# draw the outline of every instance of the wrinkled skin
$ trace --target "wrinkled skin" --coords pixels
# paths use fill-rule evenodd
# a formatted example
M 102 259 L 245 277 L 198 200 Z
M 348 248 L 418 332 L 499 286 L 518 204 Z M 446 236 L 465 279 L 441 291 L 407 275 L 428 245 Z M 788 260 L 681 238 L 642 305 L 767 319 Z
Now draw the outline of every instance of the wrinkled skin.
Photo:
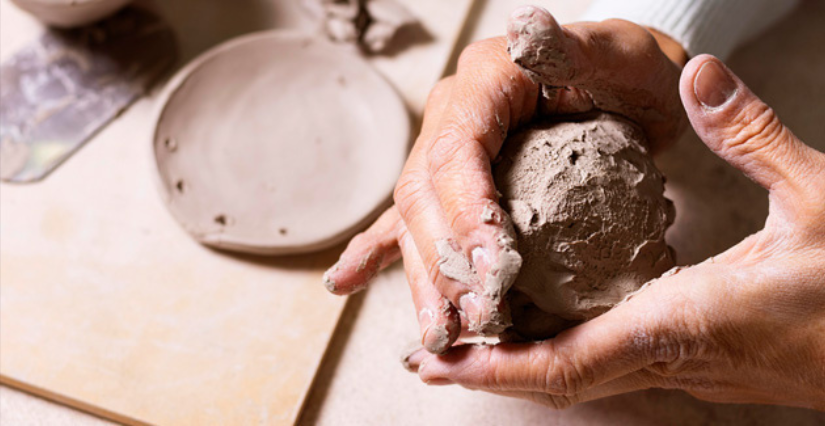
M 669 58 L 661 49 L 676 43 L 628 21 L 612 20 L 596 23 L 577 23 L 560 27 L 547 11 L 528 7 L 515 11 L 507 31 L 510 44 L 536 40 L 556 34 L 552 47 L 570 60 L 556 70 L 540 69 L 543 82 L 555 82 L 556 90 L 550 90 L 550 100 L 540 96 L 541 90 L 508 55 L 506 38 L 495 38 L 471 44 L 460 56 L 456 75 L 444 79 L 430 92 L 422 129 L 395 190 L 395 204 L 365 232 L 354 237 L 336 265 L 325 275 L 325 284 L 334 294 L 349 294 L 362 289 L 377 272 L 402 256 L 421 329 L 423 346 L 434 353 L 444 353 L 455 341 L 463 328 L 487 321 L 499 307 L 482 297 L 484 280 L 470 286 L 444 276 L 439 269 L 436 242 L 446 239 L 471 261 L 482 278 L 496 262 L 501 248 L 495 242 L 504 225 L 499 221 L 484 223 L 479 219 L 486 207 L 494 210 L 496 218 L 507 216 L 499 206 L 491 172 L 491 161 L 497 155 L 508 132 L 540 115 L 577 113 L 599 108 L 630 117 L 644 128 L 655 152 L 673 141 L 685 122 L 678 94 L 679 61 L 684 60 L 684 52 L 677 49 Z M 521 31 L 527 23 L 541 29 L 532 33 Z M 589 70 L 571 74 L 570 69 Z
M 524 398 L 556 407 L 651 387 L 683 389 L 699 398 L 711 401 L 792 405 L 825 410 L 825 155 L 807 146 L 782 125 L 777 116 L 715 58 L 703 54 L 687 64 L 681 79 L 681 95 L 692 125 L 704 142 L 719 155 L 769 191 L 770 212 L 764 229 L 720 255 L 656 281 L 632 299 L 601 316 L 540 344 L 454 347 L 442 358 L 419 351 L 409 359 L 423 381 L 435 384 L 457 383 L 465 387 Z M 701 86 L 713 90 L 698 74 L 729 74 L 737 86 L 724 105 L 709 108 L 696 99 Z
M 396 194 L 397 207 L 389 210 L 373 227 L 350 244 L 332 278 L 337 294 L 363 288 L 373 271 L 392 262 L 402 253 L 418 311 L 425 348 L 408 357 L 408 362 L 426 384 L 451 384 L 522 398 L 560 408 L 584 401 L 653 387 L 681 389 L 709 401 L 784 404 L 825 410 L 825 155 L 800 142 L 775 114 L 718 60 L 704 54 L 687 63 L 677 87 L 692 127 L 711 150 L 769 191 L 770 211 L 764 229 L 718 256 L 651 283 L 645 290 L 603 315 L 541 343 L 455 346 L 445 350 L 427 339 L 442 324 L 453 341 L 459 332 L 457 307 L 463 308 L 465 319 L 483 315 L 486 306 L 462 306 L 461 297 L 471 291 L 440 276 L 430 249 L 433 236 L 452 235 L 481 271 L 492 253 L 475 256 L 472 248 L 484 246 L 487 228 L 479 225 L 477 208 L 495 199 L 489 184 L 489 162 L 501 146 L 496 117 L 509 129 L 535 115 L 538 88 L 509 67 L 502 40 L 490 40 L 464 53 L 457 76 L 439 85 L 430 98 L 425 125 Z M 661 52 L 631 24 L 619 21 L 565 27 L 564 35 L 595 43 L 593 48 L 613 49 L 615 54 L 646 57 L 654 70 Z M 627 99 L 641 102 L 633 107 L 670 112 L 669 84 L 645 88 L 645 83 L 666 80 L 667 68 L 659 68 L 659 77 L 624 76 L 619 68 L 610 73 L 614 83 L 627 81 Z M 586 107 L 586 83 L 561 83 L 576 86 L 538 109 L 551 113 Z M 653 149 L 663 146 L 679 127 L 639 121 L 654 144 Z M 366 255 L 377 266 L 356 271 L 354 265 Z M 442 295 L 450 302 L 445 309 L 428 308 L 442 305 Z

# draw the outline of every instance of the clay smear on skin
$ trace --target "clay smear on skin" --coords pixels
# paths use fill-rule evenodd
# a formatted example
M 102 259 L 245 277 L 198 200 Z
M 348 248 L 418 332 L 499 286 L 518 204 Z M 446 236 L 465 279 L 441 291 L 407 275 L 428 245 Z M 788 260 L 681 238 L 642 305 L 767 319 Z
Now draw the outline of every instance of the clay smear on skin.
M 479 285 L 483 286 L 483 293 L 479 295 L 471 293 L 463 297 L 479 297 L 486 302 L 489 309 L 484 318 L 469 318 L 469 330 L 483 335 L 494 335 L 500 333 L 511 325 L 506 305 L 502 303 L 503 297 L 516 279 L 522 260 L 516 249 L 515 231 L 507 215 L 489 206 L 485 206 L 480 215 L 480 222 L 487 224 L 498 224 L 502 229 L 496 237 L 498 254 L 482 282 L 475 267 L 463 254 L 454 248 L 454 244 L 448 239 L 441 240 L 436 243 L 436 248 L 439 255 L 439 270 L 445 276 L 464 284 L 470 288 L 475 288 Z M 490 256 L 487 248 L 480 247 L 473 250 L 474 257 L 482 256 L 489 260 Z

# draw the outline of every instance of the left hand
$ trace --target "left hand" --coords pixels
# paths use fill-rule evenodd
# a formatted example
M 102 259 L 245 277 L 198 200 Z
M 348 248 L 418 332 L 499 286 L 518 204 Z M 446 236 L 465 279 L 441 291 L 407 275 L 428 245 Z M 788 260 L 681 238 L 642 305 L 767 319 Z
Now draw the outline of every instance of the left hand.
M 681 97 L 693 127 L 709 148 L 769 191 L 770 211 L 765 228 L 722 254 L 653 282 L 631 299 L 603 315 L 542 343 L 456 346 L 440 357 L 420 350 L 408 359 L 425 383 L 457 385 L 535 401 L 558 408 L 593 399 L 654 387 L 682 389 L 699 398 L 712 401 L 792 405 L 825 410 L 825 155 L 800 142 L 758 98 L 717 59 L 706 55 L 693 59 L 684 70 L 680 84 Z

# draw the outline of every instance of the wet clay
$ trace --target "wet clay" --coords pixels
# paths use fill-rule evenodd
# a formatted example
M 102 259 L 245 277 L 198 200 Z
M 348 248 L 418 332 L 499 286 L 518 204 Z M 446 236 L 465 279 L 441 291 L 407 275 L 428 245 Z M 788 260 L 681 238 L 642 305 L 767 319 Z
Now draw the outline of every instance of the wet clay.
M 30 13 L 43 22 L 54 27 L 67 28 L 86 25 L 110 15 L 130 3 L 133 0 L 11 0 L 22 9 Z
M 377 216 L 390 198 L 394 184 L 404 164 L 410 136 L 409 116 L 399 95 L 364 59 L 319 37 L 273 30 L 236 39 L 201 56 L 174 78 L 163 94 L 152 146 L 165 202 L 176 220 L 200 242 L 223 249 L 262 254 L 293 254 L 321 250 L 344 240 Z
M 483 291 L 481 295 L 471 292 L 461 298 L 481 299 L 495 308 L 490 310 L 488 315 L 483 318 L 468 318 L 468 329 L 472 332 L 486 336 L 500 334 L 512 325 L 507 303 L 503 303 L 505 295 L 515 280 L 523 260 L 516 249 L 516 234 L 509 217 L 499 209 L 485 207 L 479 220 L 486 224 L 497 223 L 502 229 L 496 238 L 498 249 L 498 257 L 482 280 L 473 264 L 478 256 L 483 256 L 481 249 L 477 248 L 473 252 L 473 263 L 457 249 L 457 244 L 448 239 L 436 241 L 436 248 L 439 258 L 438 264 L 439 270 L 444 276 L 464 284 L 471 289 L 482 285 Z
M 317 3 L 323 20 L 326 32 L 330 39 L 336 42 L 340 42 L 357 44 L 369 52 L 374 53 L 380 53 L 386 49 L 396 34 L 401 28 L 416 23 L 417 19 L 401 4 L 394 0 L 308 0 Z
M 523 259 L 520 271 L 507 295 L 513 324 L 508 333 L 510 338 L 535 340 L 549 338 L 564 329 L 602 314 L 647 282 L 659 276 L 674 265 L 673 254 L 664 239 L 666 229 L 673 222 L 674 210 L 672 203 L 664 197 L 664 179 L 647 152 L 644 134 L 637 125 L 617 115 L 597 113 L 585 116 L 571 117 L 562 122 L 535 123 L 508 138 L 493 171 L 496 185 L 501 194 L 500 204 L 510 215 L 516 232 L 518 249 Z

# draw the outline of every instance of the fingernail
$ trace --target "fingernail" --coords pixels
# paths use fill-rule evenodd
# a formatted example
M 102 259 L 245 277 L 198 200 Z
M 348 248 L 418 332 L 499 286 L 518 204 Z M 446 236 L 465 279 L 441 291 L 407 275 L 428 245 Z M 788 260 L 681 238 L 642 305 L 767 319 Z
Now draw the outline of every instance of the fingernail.
M 428 347 L 428 342 L 431 342 L 436 336 L 431 335 L 435 321 L 435 317 L 434 313 L 431 309 L 427 308 L 423 308 L 419 313 L 418 318 L 420 326 L 421 332 L 421 343 L 424 347 Z
M 713 108 L 721 106 L 725 103 L 736 93 L 738 86 L 726 69 L 715 60 L 711 60 L 702 65 L 694 81 L 694 89 L 697 99 L 706 107 Z
M 480 246 L 473 249 L 471 253 L 472 254 L 473 264 L 478 272 L 480 276 L 484 276 L 492 263 L 490 258 L 489 251 L 487 248 Z
M 335 281 L 331 277 L 332 274 L 338 270 L 334 267 L 324 273 L 323 278 L 323 282 L 326 289 L 331 293 L 335 293 L 337 290 L 337 285 Z
M 409 371 L 414 373 L 418 371 L 419 367 L 422 362 L 426 357 L 428 353 L 425 349 L 419 349 L 408 356 L 404 361 L 404 367 Z
M 451 380 L 441 377 L 433 377 L 425 378 L 428 374 L 427 372 L 429 363 L 434 360 L 426 357 L 418 363 L 418 373 L 420 377 L 421 377 L 425 384 L 432 386 L 442 386 L 454 384 Z
M 473 292 L 469 292 L 459 299 L 459 304 L 462 312 L 470 324 L 477 323 L 481 318 L 481 314 L 483 310 L 477 294 Z

